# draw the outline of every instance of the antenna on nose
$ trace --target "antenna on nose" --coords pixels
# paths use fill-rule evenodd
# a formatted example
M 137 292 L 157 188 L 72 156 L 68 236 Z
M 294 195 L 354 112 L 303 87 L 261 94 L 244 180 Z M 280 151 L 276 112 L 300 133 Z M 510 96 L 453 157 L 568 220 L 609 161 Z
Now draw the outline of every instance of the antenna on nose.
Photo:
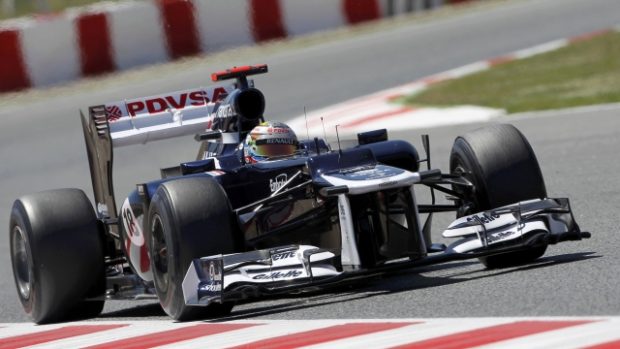
M 342 155 L 342 150 L 340 142 L 338 128 L 341 125 L 336 125 L 335 128 L 337 139 L 339 151 L 340 155 Z
M 309 134 L 308 121 L 307 117 L 306 106 L 303 107 L 304 111 L 305 122 L 307 135 L 307 140 L 310 140 Z
M 327 138 L 325 126 L 323 117 L 320 117 L 320 118 L 322 125 L 324 136 L 324 140 L 327 145 L 328 145 L 329 151 L 331 151 L 331 146 L 330 148 L 328 140 Z

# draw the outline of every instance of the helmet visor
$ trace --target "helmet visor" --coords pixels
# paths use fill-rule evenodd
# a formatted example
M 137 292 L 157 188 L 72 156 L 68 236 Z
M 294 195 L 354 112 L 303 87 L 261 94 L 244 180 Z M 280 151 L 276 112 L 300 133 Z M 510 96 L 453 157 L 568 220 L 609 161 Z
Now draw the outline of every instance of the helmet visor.
M 257 145 L 253 151 L 256 155 L 264 157 L 270 157 L 285 156 L 294 154 L 297 150 L 297 146 L 290 144 L 264 144 L 262 145 Z

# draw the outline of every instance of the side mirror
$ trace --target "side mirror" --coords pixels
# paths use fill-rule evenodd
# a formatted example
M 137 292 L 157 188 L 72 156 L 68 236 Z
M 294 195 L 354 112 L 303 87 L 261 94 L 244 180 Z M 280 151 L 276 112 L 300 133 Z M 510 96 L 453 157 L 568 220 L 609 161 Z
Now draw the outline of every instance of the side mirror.
M 357 136 L 359 145 L 363 145 L 385 141 L 389 140 L 388 139 L 387 129 L 380 129 L 376 130 L 360 133 L 359 132 Z

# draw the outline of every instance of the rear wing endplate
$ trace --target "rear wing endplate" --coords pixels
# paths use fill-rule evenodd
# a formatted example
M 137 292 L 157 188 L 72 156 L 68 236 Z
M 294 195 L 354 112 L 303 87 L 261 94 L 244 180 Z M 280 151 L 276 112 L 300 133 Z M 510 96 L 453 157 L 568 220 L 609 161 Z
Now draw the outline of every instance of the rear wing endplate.
M 89 115 L 88 120 L 80 110 L 83 131 L 89 164 L 97 214 L 100 219 L 108 219 L 114 222 L 118 219 L 114 195 L 112 175 L 113 147 L 108 126 L 107 115 L 106 117 L 105 106 L 94 106 L 89 108 Z M 111 228 L 114 233 L 118 234 L 118 230 L 116 226 L 112 224 Z

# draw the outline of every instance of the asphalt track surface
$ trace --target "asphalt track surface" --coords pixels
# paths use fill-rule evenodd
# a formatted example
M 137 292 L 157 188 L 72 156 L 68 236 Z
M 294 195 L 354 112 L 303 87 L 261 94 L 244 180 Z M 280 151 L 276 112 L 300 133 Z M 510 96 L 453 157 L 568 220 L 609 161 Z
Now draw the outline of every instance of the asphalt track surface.
M 445 70 L 552 40 L 603 29 L 620 23 L 620 3 L 616 0 L 531 0 L 503 2 L 426 21 L 408 23 L 346 38 L 268 53 L 263 50 L 249 56 L 227 58 L 227 62 L 204 60 L 178 71 L 164 69 L 152 76 L 98 88 L 95 83 L 67 94 L 4 106 L 0 112 L 0 225 L 8 230 L 8 219 L 13 199 L 25 193 L 60 187 L 76 187 L 92 193 L 80 126 L 76 114 L 78 108 L 109 101 L 153 94 L 207 84 L 209 73 L 235 64 L 268 63 L 272 72 L 255 80 L 265 93 L 268 101 L 267 118 L 285 120 L 300 114 L 304 106 L 314 109 L 408 82 Z M 486 270 L 476 261 L 459 262 L 413 270 L 370 281 L 351 289 L 347 287 L 303 297 L 291 297 L 241 305 L 233 311 L 231 318 L 307 319 L 312 318 L 370 318 L 577 315 L 620 315 L 620 257 L 617 251 L 620 239 L 616 222 L 620 208 L 619 172 L 620 128 L 619 108 L 604 110 L 506 118 L 526 134 L 538 155 L 550 196 L 570 196 L 578 223 L 594 235 L 590 240 L 552 246 L 544 258 L 532 265 L 499 270 Z M 117 194 L 119 198 L 138 182 L 157 177 L 159 168 L 194 158 L 197 146 L 190 141 L 173 140 L 147 146 L 136 146 L 119 149 L 115 155 Z M 27 321 L 16 296 L 10 264 L 8 234 L 2 234 L 0 244 L 0 322 Z M 430 133 L 434 166 L 446 170 L 449 151 L 455 136 L 479 125 L 468 125 L 391 133 L 391 137 L 410 140 L 419 147 L 419 134 Z M 104 320 L 166 319 L 155 301 L 108 302 L 102 316 Z M 444 217 L 433 224 L 437 231 L 447 224 L 451 217 Z

